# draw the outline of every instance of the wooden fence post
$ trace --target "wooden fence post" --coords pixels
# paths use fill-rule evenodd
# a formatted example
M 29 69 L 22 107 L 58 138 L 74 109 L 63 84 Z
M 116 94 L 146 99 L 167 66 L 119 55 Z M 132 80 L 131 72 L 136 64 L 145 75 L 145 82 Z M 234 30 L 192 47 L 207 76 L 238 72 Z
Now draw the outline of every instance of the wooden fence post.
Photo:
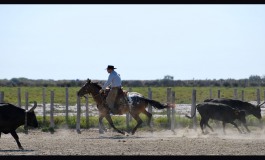
M 209 95 L 210 95 L 210 99 L 212 99 L 212 88 L 210 88 Z
M 65 98 L 66 112 L 66 116 L 65 114 L 66 118 L 65 116 L 66 120 L 66 124 L 68 125 L 68 115 L 69 101 L 68 100 L 69 96 L 68 87 L 66 87 L 65 90 Z
M 167 108 L 167 121 L 168 129 L 171 129 L 171 108 Z M 170 104 L 171 104 L 172 99 L 171 96 L 172 96 L 171 93 L 171 89 L 169 86 L 167 89 L 167 103 Z
M 77 113 L 76 126 L 76 130 L 78 134 L 81 134 L 80 127 L 81 112 L 81 109 L 80 98 L 81 97 L 77 96 Z
M 235 87 L 234 92 L 234 99 L 238 99 L 237 89 Z
M 257 92 L 257 104 L 260 104 L 260 89 L 258 87 Z
M 171 131 L 173 131 L 175 135 L 175 93 L 176 92 L 172 91 L 172 97 L 171 95 L 172 99 L 172 102 L 171 100 L 172 104 L 172 112 L 171 127 Z
M 150 87 L 148 89 L 148 99 L 152 100 L 152 91 Z M 149 103 L 148 106 L 148 112 L 152 114 L 152 107 Z M 153 115 L 150 122 L 151 126 L 153 126 Z
M 130 126 L 129 122 L 131 121 L 131 116 L 128 111 L 126 114 L 126 126 L 127 130 L 128 130 Z M 133 91 L 132 90 L 132 88 L 129 88 L 129 92 Z
M 218 91 L 218 98 L 220 98 L 220 88 Z
M 18 107 L 21 107 L 21 88 L 18 88 L 17 92 L 18 98 Z
M 129 116 L 129 121 L 131 122 L 133 118 L 130 114 L 128 114 Z M 132 92 L 132 88 L 129 88 L 129 92 Z
M 150 87 L 148 89 L 148 99 L 151 99 L 152 101 L 152 91 Z M 148 112 L 152 114 L 152 106 L 150 105 L 148 105 Z
M 42 89 L 42 96 L 43 110 L 43 123 L 45 123 L 46 119 L 46 99 L 45 101 L 46 95 L 46 89 L 44 86 Z
M 54 119 L 53 115 L 54 109 L 54 91 L 51 91 L 51 96 L 50 111 L 50 127 L 53 128 L 54 128 L 55 124 L 54 126 Z
M 265 89 L 264 91 L 264 103 L 265 101 Z
M 242 96 L 241 100 L 244 101 L 244 90 L 242 90 Z
M 25 92 L 25 109 L 28 110 L 28 92 Z
M 191 115 L 193 115 L 195 111 L 195 113 L 196 113 L 196 91 L 197 90 L 193 89 L 192 94 L 192 102 L 191 111 Z M 197 118 L 196 114 L 194 115 L 193 120 L 193 129 L 197 130 Z
M 25 121 L 24 128 L 25 134 L 28 134 L 28 130 L 27 119 L 27 113 L 25 115 Z M 28 92 L 25 92 L 25 109 L 27 112 L 28 109 Z
M 86 113 L 85 111 L 86 115 L 86 128 L 89 128 L 89 106 L 88 108 L 89 104 L 89 100 L 88 97 L 85 97 L 86 103 L 85 105 L 86 109 Z
M 129 117 L 130 116 L 128 112 L 126 114 L 126 127 L 128 131 L 130 125 L 129 122 L 130 122 Z
M 0 91 L 0 103 L 4 103 L 4 92 L 2 91 Z

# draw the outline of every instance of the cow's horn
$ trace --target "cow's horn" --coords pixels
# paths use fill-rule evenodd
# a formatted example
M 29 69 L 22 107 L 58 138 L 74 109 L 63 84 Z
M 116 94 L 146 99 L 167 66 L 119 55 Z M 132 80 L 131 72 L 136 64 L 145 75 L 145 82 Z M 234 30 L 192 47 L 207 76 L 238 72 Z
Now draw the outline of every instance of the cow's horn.
M 37 102 L 35 100 L 34 102 L 34 106 L 27 112 L 33 112 L 34 110 L 37 106 Z
M 264 102 L 258 105 L 258 107 L 259 107 L 265 103 L 265 100 Z

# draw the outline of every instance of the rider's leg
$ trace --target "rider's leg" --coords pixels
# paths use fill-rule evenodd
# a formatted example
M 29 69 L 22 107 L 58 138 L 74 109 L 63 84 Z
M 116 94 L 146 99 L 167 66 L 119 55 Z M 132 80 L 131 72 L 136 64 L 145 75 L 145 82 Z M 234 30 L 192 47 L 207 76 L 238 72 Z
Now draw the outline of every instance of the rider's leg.
M 106 97 L 106 101 L 108 105 L 108 106 L 114 114 L 115 113 L 117 112 L 117 108 L 115 108 L 115 101 L 117 96 L 118 90 L 118 88 L 112 88 L 108 94 L 107 99 Z

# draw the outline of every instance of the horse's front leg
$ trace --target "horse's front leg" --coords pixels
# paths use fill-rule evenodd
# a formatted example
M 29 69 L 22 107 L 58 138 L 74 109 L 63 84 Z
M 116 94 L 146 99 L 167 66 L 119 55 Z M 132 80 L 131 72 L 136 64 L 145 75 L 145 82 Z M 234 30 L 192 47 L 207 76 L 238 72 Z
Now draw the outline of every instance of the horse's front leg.
M 102 134 L 104 133 L 105 129 L 102 121 L 104 117 L 105 116 L 100 115 L 99 118 L 99 133 Z
M 108 113 L 105 117 L 111 126 L 112 127 L 119 133 L 123 134 L 124 136 L 125 134 L 125 132 L 120 130 L 115 127 L 112 120 L 110 115 Z

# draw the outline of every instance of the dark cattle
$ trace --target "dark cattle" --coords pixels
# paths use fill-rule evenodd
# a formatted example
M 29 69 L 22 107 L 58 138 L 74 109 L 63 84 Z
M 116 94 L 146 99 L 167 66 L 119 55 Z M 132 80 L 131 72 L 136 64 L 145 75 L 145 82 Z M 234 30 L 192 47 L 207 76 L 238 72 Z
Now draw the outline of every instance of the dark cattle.
M 11 133 L 11 134 L 14 138 L 19 148 L 23 150 L 23 148 L 20 143 L 19 140 L 19 138 L 16 132 L 16 129 L 20 126 L 25 124 L 25 114 L 27 114 L 27 125 L 33 127 L 38 127 L 38 124 L 34 110 L 37 106 L 37 104 L 34 100 L 34 105 L 31 109 L 27 111 L 23 109 L 8 103 L 0 103 L 0 138 L 1 136 L 1 132 L 3 132 L 5 134 Z
M 218 98 L 220 99 L 207 99 L 203 101 L 205 102 L 209 102 L 220 103 L 228 105 L 233 108 L 238 108 L 240 110 L 244 110 L 246 113 L 246 115 L 251 115 L 251 114 L 260 120 L 260 127 L 262 127 L 262 123 L 261 118 L 262 118 L 261 114 L 261 110 L 260 106 L 265 103 L 263 103 L 258 105 L 256 105 L 256 106 L 250 103 L 232 99 Z
M 201 116 L 200 126 L 203 134 L 204 133 L 205 133 L 203 129 L 207 126 L 213 131 L 212 127 L 210 127 L 208 123 L 209 119 L 211 119 L 218 120 L 223 122 L 223 130 L 225 134 L 225 125 L 226 123 L 230 123 L 234 125 L 238 130 L 241 134 L 242 133 L 234 121 L 235 120 L 237 119 L 243 123 L 248 132 L 250 132 L 251 131 L 247 128 L 245 116 L 246 115 L 245 112 L 237 109 L 235 109 L 225 104 L 208 102 L 203 102 L 205 103 L 198 104 L 196 107 Z M 191 118 L 193 118 L 196 112 L 196 109 L 192 117 L 186 115 L 186 117 Z

